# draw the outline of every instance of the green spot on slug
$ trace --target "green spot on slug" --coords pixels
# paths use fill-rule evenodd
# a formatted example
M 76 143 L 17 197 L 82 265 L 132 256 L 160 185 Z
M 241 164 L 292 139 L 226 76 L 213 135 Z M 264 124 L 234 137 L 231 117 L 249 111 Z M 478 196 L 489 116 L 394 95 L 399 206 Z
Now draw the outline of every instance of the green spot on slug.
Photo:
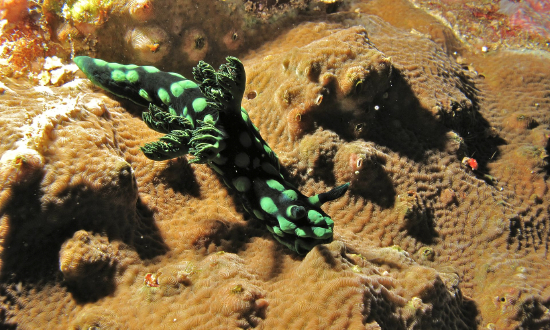
M 114 70 L 119 69 L 124 69 L 125 66 L 121 64 L 117 63 L 107 63 L 107 65 L 109 68 Z
M 307 231 L 303 229 L 305 228 L 296 228 L 295 233 L 297 236 L 302 237 L 307 237 L 311 236 L 306 232 Z
M 255 138 L 254 142 L 256 146 L 258 149 L 262 149 L 263 147 L 263 145 L 260 140 L 256 137 Z
M 117 82 L 121 82 L 126 80 L 126 76 L 123 71 L 119 70 L 113 70 L 111 73 L 111 79 L 112 79 Z
M 193 108 L 196 112 L 200 112 L 204 110 L 206 108 L 207 104 L 206 99 L 204 98 L 196 98 L 192 103 Z
M 279 227 L 275 226 L 271 229 L 273 229 L 273 233 L 277 235 L 278 236 L 282 237 L 286 236 L 284 234 Z
M 266 144 L 264 144 L 263 147 L 266 153 L 271 154 L 272 152 L 271 148 Z
M 213 116 L 211 114 L 207 114 L 206 117 L 205 115 L 203 121 L 207 123 L 210 123 L 215 124 Z
M 308 200 L 311 204 L 315 206 L 319 206 L 321 205 L 319 199 L 318 195 L 315 195 L 310 197 L 309 196 Z
M 252 143 L 250 136 L 247 132 L 241 132 L 239 136 L 239 140 L 242 146 L 246 148 L 250 147 Z
M 273 175 L 278 175 L 279 173 L 275 168 L 274 166 L 269 163 L 265 162 L 264 161 L 261 165 L 262 169 L 267 173 Z
M 142 69 L 148 73 L 155 73 L 161 71 L 155 67 L 151 66 L 143 66 Z
M 246 153 L 242 152 L 235 156 L 235 164 L 239 167 L 244 168 L 248 166 L 250 162 L 250 158 L 249 157 Z
M 212 161 L 217 164 L 220 165 L 224 165 L 226 163 L 227 159 L 226 157 L 223 157 L 218 153 L 214 159 Z
M 241 109 L 241 113 L 242 117 L 245 122 L 248 122 L 249 118 L 248 114 L 244 108 L 242 106 Z
M 157 94 L 160 99 L 164 104 L 169 105 L 171 102 L 170 96 L 169 95 L 165 88 L 159 88 L 159 91 L 158 89 Z
M 298 197 L 297 193 L 293 190 L 286 190 L 282 192 L 282 194 L 291 200 L 295 201 L 299 198 Z
M 139 79 L 139 75 L 137 71 L 133 70 L 131 70 L 126 73 L 126 79 L 132 83 L 136 83 Z
M 295 231 L 296 235 L 297 235 L 301 237 L 307 237 L 319 239 L 323 239 L 328 238 L 332 236 L 332 230 L 330 229 L 319 227 L 305 227 L 301 228 L 297 228 Z
M 193 88 L 197 88 L 199 86 L 196 83 L 190 80 L 186 80 L 182 82 L 179 83 L 181 84 L 182 88 L 187 89 Z
M 278 212 L 278 211 L 277 207 L 273 201 L 270 197 L 262 197 L 260 200 L 260 205 L 262 209 L 266 212 L 270 214 L 274 214 Z
M 218 166 L 211 162 L 210 161 L 209 165 L 214 171 L 218 173 L 218 174 L 223 176 L 224 174 L 223 170 L 221 170 Z
M 188 114 L 184 116 L 189 122 L 193 122 L 193 119 L 190 114 Z
M 252 125 L 255 130 L 259 133 L 260 132 L 257 126 L 255 125 L 251 122 Z
M 186 105 L 183 109 L 182 114 L 182 116 L 187 116 L 188 114 L 188 109 Z
M 146 100 L 150 102 L 152 102 L 152 98 L 149 95 L 144 89 L 140 89 L 139 91 L 139 95 Z
M 265 220 L 265 219 L 262 213 L 258 210 L 254 209 L 253 212 L 256 217 L 257 218 L 261 220 Z
M 175 82 L 177 83 L 172 83 L 170 87 L 170 91 L 175 97 L 179 97 L 184 91 L 184 89 L 181 85 L 181 82 Z
M 307 215 L 309 220 L 310 220 L 310 223 L 317 225 L 323 224 L 322 223 L 325 217 L 320 213 L 314 210 L 309 210 Z
M 324 239 L 329 237 L 332 236 L 332 230 L 326 228 L 318 227 L 311 227 L 314 237 L 321 239 Z
M 269 187 L 278 191 L 282 191 L 284 190 L 284 186 L 277 181 L 272 179 L 270 179 L 266 181 L 266 182 Z
M 169 74 L 175 76 L 179 78 L 185 79 L 186 78 L 182 75 L 178 73 L 170 72 L 169 73 Z
M 109 63 L 103 60 L 99 59 L 93 59 L 93 63 L 98 66 L 102 67 L 108 65 Z
M 280 228 L 283 232 L 292 233 L 298 227 L 293 223 L 289 221 L 289 220 L 284 217 L 280 215 L 277 216 L 278 223 L 279 221 Z
M 249 179 L 246 177 L 242 176 L 233 180 L 233 184 L 236 189 L 240 192 L 245 192 L 249 190 L 251 185 L 251 183 Z

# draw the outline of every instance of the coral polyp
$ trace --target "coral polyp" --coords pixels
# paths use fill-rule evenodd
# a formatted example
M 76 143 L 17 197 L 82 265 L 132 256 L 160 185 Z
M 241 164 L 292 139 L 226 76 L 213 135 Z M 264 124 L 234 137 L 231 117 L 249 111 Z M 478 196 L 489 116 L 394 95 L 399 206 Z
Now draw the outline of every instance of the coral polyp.
M 159 63 L 170 51 L 171 47 L 168 39 L 168 35 L 162 28 L 155 26 L 147 26 L 145 27 L 138 27 L 127 32 L 125 37 L 132 53 L 138 59 L 144 63 L 151 64 Z
M 134 0 L 130 2 L 128 11 L 131 17 L 137 21 L 146 21 L 150 19 L 154 16 L 154 11 L 153 2 L 150 0 Z
M 199 61 L 204 59 L 209 50 L 209 41 L 206 35 L 203 31 L 199 29 L 194 28 L 184 32 L 185 34 L 182 41 L 182 51 L 187 57 L 188 62 L 195 63 Z
M 243 46 L 244 42 L 244 32 L 236 29 L 232 29 L 224 35 L 222 39 L 223 45 L 227 50 L 229 50 L 233 51 L 238 49 Z

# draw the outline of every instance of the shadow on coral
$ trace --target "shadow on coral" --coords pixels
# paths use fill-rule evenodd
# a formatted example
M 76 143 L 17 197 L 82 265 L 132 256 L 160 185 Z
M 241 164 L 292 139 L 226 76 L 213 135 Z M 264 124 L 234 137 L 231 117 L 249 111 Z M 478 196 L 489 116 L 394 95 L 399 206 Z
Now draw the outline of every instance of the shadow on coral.
M 40 182 L 36 183 L 20 191 L 14 187 L 14 194 L 18 199 L 13 201 L 6 207 L 4 216 L 8 217 L 8 226 L 9 230 L 4 243 L 4 249 L 2 253 L 2 271 L 0 281 L 4 283 L 21 281 L 38 283 L 54 279 L 54 274 L 57 270 L 59 249 L 66 236 L 60 238 L 59 231 L 45 225 L 47 220 L 41 210 L 40 193 Z
M 17 200 L 12 201 L 5 209 L 5 214 L 9 220 L 9 232 L 6 237 L 2 259 L 3 261 L 0 278 L 3 283 L 33 283 L 37 285 L 64 281 L 59 269 L 59 254 L 62 244 L 77 231 L 82 229 L 92 232 L 106 234 L 110 241 L 118 239 L 134 247 L 142 258 L 151 258 L 166 252 L 167 248 L 153 220 L 151 211 L 138 201 L 136 210 L 128 210 L 115 203 L 105 205 L 105 198 L 85 186 L 77 186 L 67 190 L 58 202 L 44 203 L 39 181 L 32 186 L 20 191 L 14 191 Z M 114 268 L 103 272 L 100 278 L 90 278 L 91 287 L 69 283 L 65 283 L 77 300 L 83 302 L 96 300 L 113 292 L 114 288 Z M 95 209 L 90 203 L 98 202 Z
M 96 272 L 77 281 L 65 281 L 64 284 L 75 300 L 79 304 L 83 304 L 97 301 L 101 298 L 112 294 L 116 288 L 115 280 L 114 280 L 116 269 L 116 265 L 113 265 L 107 269 Z
M 358 195 L 376 204 L 383 208 L 390 208 L 394 206 L 396 197 L 396 192 L 393 181 L 383 167 L 387 161 L 382 158 L 374 155 L 368 163 L 367 167 L 362 169 L 360 173 L 352 182 L 350 189 L 350 193 Z
M 246 215 L 246 223 L 233 223 L 220 219 L 212 219 L 202 222 L 203 234 L 191 243 L 196 250 L 201 250 L 208 251 L 212 244 L 217 250 L 237 254 L 247 249 L 247 245 L 252 239 L 256 237 L 274 241 L 270 251 L 272 263 L 268 270 L 260 274 L 264 280 L 268 280 L 278 277 L 283 271 L 282 266 L 285 255 L 289 255 L 293 260 L 301 260 L 305 257 L 296 253 L 279 244 L 265 228 L 265 224 L 261 221 L 250 217 Z
M 435 217 L 432 209 L 428 208 L 423 208 L 421 209 L 412 211 L 410 216 L 406 218 L 405 228 L 408 234 L 424 244 L 428 245 L 434 243 L 434 239 L 439 235 L 435 229 Z
M 12 297 L 11 296 L 10 292 L 4 288 L 5 287 L 0 286 L 0 297 L 2 297 L 4 302 L 0 307 L 0 329 L 10 330 L 14 330 L 17 329 L 17 325 L 18 324 L 9 322 L 8 320 L 11 314 L 10 309 L 8 304 L 6 304 L 8 301 L 17 300 Z
M 317 251 L 321 256 L 326 264 L 330 265 L 331 269 L 335 267 L 339 264 L 333 255 L 330 249 L 325 245 L 317 245 L 314 249 L 318 250 Z
M 459 157 L 475 155 L 482 170 L 497 155 L 497 147 L 503 144 L 504 140 L 491 130 L 488 122 L 479 112 L 479 103 L 474 84 L 465 77 L 461 77 L 464 87 L 462 91 L 473 104 L 467 109 L 465 105 L 453 104 L 448 112 L 441 111 L 435 115 L 430 109 L 424 109 L 402 72 L 395 68 L 392 70 L 391 88 L 381 95 L 377 95 L 373 101 L 358 106 L 355 112 L 345 111 L 337 108 L 335 103 L 330 104 L 331 111 L 320 111 L 316 116 L 319 120 L 319 124 L 327 129 L 337 132 L 340 136 L 349 141 L 360 139 L 371 141 L 388 148 L 417 162 L 424 160 L 426 151 L 433 149 L 444 150 L 448 139 L 446 135 L 449 131 L 454 130 L 464 139 L 469 149 L 469 155 L 458 155 Z
M 477 95 L 477 89 L 473 83 L 468 81 L 466 77 L 459 75 L 458 77 L 462 80 L 465 87 L 462 91 L 472 102 L 472 111 L 465 111 L 456 103 L 453 104 L 451 113 L 442 113 L 442 120 L 444 125 L 458 133 L 463 139 L 468 149 L 468 155 L 458 155 L 463 156 L 475 157 L 478 163 L 480 172 L 488 172 L 487 164 L 499 158 L 499 146 L 506 144 L 505 140 L 499 136 L 495 130 L 491 129 L 490 123 L 485 119 L 479 111 L 479 99 Z
M 338 108 L 338 104 L 328 97 L 324 99 L 326 106 L 316 112 L 315 116 L 320 126 L 338 133 L 338 135 L 348 141 L 360 139 L 371 141 L 389 148 L 416 161 L 420 161 L 426 149 L 443 149 L 445 144 L 445 134 L 447 129 L 434 118 L 429 111 L 421 107 L 419 101 L 401 73 L 396 68 L 392 72 L 391 87 L 386 93 L 376 96 L 373 101 L 358 105 L 353 111 Z M 330 87 L 328 96 L 337 92 L 331 90 L 336 87 Z
M 212 219 L 204 221 L 203 224 L 204 234 L 191 243 L 197 249 L 207 249 L 212 244 L 222 251 L 233 253 L 237 253 L 245 249 L 245 245 L 249 242 L 252 237 L 256 237 L 263 236 L 264 232 L 254 226 L 250 226 L 249 223 L 235 223 L 223 220 L 224 219 Z
M 186 195 L 190 195 L 194 197 L 200 197 L 200 187 L 198 184 L 193 170 L 185 157 L 179 157 L 169 161 L 167 167 L 163 169 L 158 178 L 165 183 L 176 192 Z
M 137 215 L 134 229 L 133 240 L 129 245 L 133 246 L 141 259 L 150 259 L 168 252 L 168 248 L 163 239 L 159 229 L 154 220 L 154 213 L 138 198 L 136 205 L 136 213 Z
M 420 104 L 420 102 L 403 75 L 399 70 L 394 68 L 392 72 L 392 87 L 388 92 L 388 96 L 374 101 L 379 103 L 380 110 L 376 114 L 376 124 L 371 134 L 367 131 L 367 136 L 375 142 L 386 146 L 392 150 L 415 161 L 420 162 L 424 159 L 425 152 L 430 149 L 444 150 L 446 141 L 446 134 L 449 129 L 440 123 L 428 109 L 424 109 Z

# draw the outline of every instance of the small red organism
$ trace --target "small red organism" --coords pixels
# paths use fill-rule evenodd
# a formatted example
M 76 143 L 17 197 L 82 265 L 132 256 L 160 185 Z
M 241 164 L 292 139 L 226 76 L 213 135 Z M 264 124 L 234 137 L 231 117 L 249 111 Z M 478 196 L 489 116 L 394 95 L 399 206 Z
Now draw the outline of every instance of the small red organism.
M 462 161 L 462 165 L 463 164 L 470 167 L 473 170 L 477 170 L 479 165 L 478 166 L 478 162 L 473 158 L 468 157 L 464 157 Z
M 148 46 L 150 50 L 150 51 L 154 53 L 158 51 L 160 47 L 160 44 L 159 43 L 156 43 L 152 44 L 148 45 Z
M 159 287 L 157 276 L 156 274 L 151 273 L 147 273 L 144 278 L 144 284 L 148 286 L 149 287 Z

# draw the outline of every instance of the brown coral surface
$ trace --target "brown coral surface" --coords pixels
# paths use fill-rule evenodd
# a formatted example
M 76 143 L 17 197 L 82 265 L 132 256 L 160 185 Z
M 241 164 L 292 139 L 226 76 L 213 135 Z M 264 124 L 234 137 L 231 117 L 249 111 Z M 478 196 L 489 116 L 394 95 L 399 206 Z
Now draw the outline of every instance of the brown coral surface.
M 189 22 L 161 19 L 157 14 L 168 6 L 162 0 L 115 3 L 109 24 L 93 25 L 88 38 L 100 40 L 117 26 L 117 16 L 147 56 L 132 53 L 131 45 L 117 56 L 187 71 L 190 59 L 218 59 L 232 51 L 242 55 L 248 78 L 243 105 L 267 142 L 278 155 L 288 179 L 308 196 L 351 181 L 347 194 L 323 207 L 336 223 L 333 243 L 317 246 L 305 256 L 296 255 L 275 241 L 259 220 L 251 219 L 215 174 L 205 165 L 189 164 L 186 156 L 157 163 L 146 158 L 138 147 L 160 137 L 140 120 L 143 109 L 100 91 L 57 58 L 39 59 L 36 50 L 4 37 L 2 54 L 19 54 L 18 65 L 32 70 L 15 74 L 14 57 L 0 63 L 0 142 L 0 329 L 550 329 L 550 212 L 548 152 L 550 148 L 550 55 L 544 51 L 499 50 L 482 53 L 462 42 L 450 28 L 405 0 L 350 2 L 334 1 L 289 1 L 254 1 L 196 6 Z M 156 40 L 139 37 L 154 25 L 163 31 L 163 44 L 181 33 L 181 39 L 149 54 Z M 245 17 L 247 21 L 231 21 L 227 28 L 199 23 L 208 12 L 208 17 Z M 76 22 L 49 17 L 40 23 L 56 22 L 55 29 L 82 28 Z M 265 35 L 257 20 L 276 22 L 277 34 Z M 53 36 L 51 41 L 66 51 L 59 56 L 67 59 L 71 49 Z M 181 0 L 170 15 L 181 15 L 188 2 Z M 141 12 L 131 25 L 122 10 Z M 183 48 L 187 53 L 180 60 L 172 55 Z M 26 37 L 34 27 L 27 17 Z M 102 53 L 109 44 L 88 50 Z M 475 159 L 479 166 L 474 169 L 466 160 Z M 233 6 L 229 15 L 219 8 Z M 10 24 L 4 32 L 19 28 Z

